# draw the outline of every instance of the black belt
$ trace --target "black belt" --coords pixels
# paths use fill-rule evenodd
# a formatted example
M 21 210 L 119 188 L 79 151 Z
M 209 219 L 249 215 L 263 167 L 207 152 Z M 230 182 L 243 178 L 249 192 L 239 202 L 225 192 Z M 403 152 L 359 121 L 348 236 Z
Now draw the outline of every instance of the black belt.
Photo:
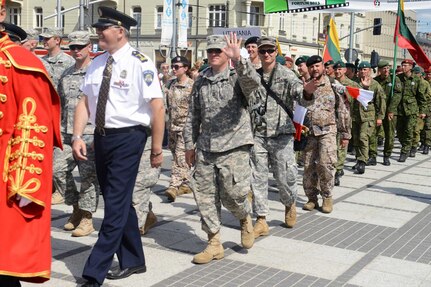
M 96 127 L 94 132 L 102 136 L 114 134 L 124 133 L 128 133 L 136 131 L 146 131 L 146 127 L 145 127 L 141 125 L 138 125 L 134 126 L 119 128 L 100 128 Z

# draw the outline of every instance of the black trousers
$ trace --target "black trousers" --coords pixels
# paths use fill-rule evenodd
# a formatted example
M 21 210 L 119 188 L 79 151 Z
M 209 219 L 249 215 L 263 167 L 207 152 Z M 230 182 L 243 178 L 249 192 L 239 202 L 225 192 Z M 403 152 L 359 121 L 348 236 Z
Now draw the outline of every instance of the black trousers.
M 102 284 L 111 266 L 114 254 L 117 254 L 121 269 L 145 265 L 145 261 L 136 212 L 132 204 L 132 197 L 140 160 L 143 152 L 147 136 L 144 128 L 138 129 L 106 132 L 106 135 L 100 135 L 97 131 L 94 138 L 96 169 L 98 179 L 105 204 L 105 214 L 97 240 L 85 265 L 83 273 L 83 277 L 89 280 L 94 280 Z

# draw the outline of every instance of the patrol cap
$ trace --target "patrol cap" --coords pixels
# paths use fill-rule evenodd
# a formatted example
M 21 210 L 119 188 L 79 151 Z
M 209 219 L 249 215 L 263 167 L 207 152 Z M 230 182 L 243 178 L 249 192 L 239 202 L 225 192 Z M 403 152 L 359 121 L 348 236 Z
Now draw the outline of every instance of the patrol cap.
M 306 62 L 307 67 L 309 67 L 317 63 L 323 62 L 323 60 L 321 56 L 317 55 L 312 55 L 314 56 L 309 57 L 307 61 Z
M 328 60 L 328 61 L 324 63 L 325 68 L 326 67 L 332 65 L 334 65 L 335 64 L 333 60 Z
M 363 61 L 358 65 L 358 69 L 369 68 L 371 68 L 371 64 L 367 61 Z
M 342 61 L 338 61 L 334 64 L 333 68 L 336 69 L 341 68 L 345 68 L 346 66 L 346 64 Z
M 27 35 L 27 37 L 21 42 L 24 42 L 28 40 L 39 40 L 39 32 L 35 29 L 26 29 L 25 31 Z
M 9 38 L 14 42 L 20 42 L 27 37 L 27 33 L 20 27 L 16 25 L 9 23 L 4 22 L 4 23 L 1 24 L 4 26 L 4 32 L 8 34 Z
M 40 35 L 41 37 L 46 38 L 57 37 L 61 38 L 63 35 L 62 28 L 44 28 L 44 30 Z
M 181 56 L 177 56 L 171 59 L 171 64 L 180 63 L 184 65 L 185 66 L 190 67 L 190 63 L 188 59 L 185 57 Z
M 306 63 L 309 57 L 307 56 L 300 56 L 300 57 L 296 59 L 295 64 L 297 66 L 298 66 L 303 63 Z
M 70 42 L 69 41 L 69 46 L 76 45 L 86 45 L 90 43 L 90 33 L 87 31 L 75 31 L 71 33 L 70 33 L 68 37 Z
M 384 60 L 380 60 L 378 63 L 378 68 L 382 68 L 390 65 L 390 63 L 388 61 Z
M 286 62 L 292 62 L 293 64 L 293 59 L 291 57 L 287 56 L 284 57 Z
M 257 43 L 258 47 L 259 48 L 263 46 L 271 46 L 276 47 L 276 41 L 274 37 L 267 37 L 265 36 L 260 38 Z
M 207 37 L 207 50 L 210 49 L 223 49 L 227 44 L 224 36 L 222 35 L 211 35 Z
M 251 37 L 250 37 L 245 41 L 244 46 L 245 47 L 250 44 L 257 44 L 259 37 L 255 36 Z
M 284 57 L 279 55 L 277 55 L 276 58 L 276 62 L 282 64 L 280 65 L 285 65 L 286 63 L 286 61 Z
M 98 28 L 102 28 L 112 26 L 119 26 L 123 27 L 128 30 L 129 30 L 131 26 L 135 26 L 137 25 L 137 21 L 133 18 L 125 14 L 110 7 L 102 6 L 100 6 L 98 10 L 99 15 L 100 17 L 97 22 L 92 24 L 92 27 Z
M 415 62 L 413 60 L 409 59 L 405 59 L 400 63 L 403 64 L 410 64 L 414 66 L 415 64 Z
M 422 68 L 418 66 L 415 66 L 412 70 L 413 73 L 422 73 Z

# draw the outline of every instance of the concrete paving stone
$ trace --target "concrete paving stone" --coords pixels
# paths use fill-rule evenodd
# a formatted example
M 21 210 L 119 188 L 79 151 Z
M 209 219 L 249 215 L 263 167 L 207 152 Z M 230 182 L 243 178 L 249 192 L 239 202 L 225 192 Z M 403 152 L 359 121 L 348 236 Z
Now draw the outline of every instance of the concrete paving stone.
M 331 282 L 330 280 L 319 278 L 321 279 L 319 279 L 311 285 L 309 286 L 312 287 L 321 287 L 326 286 Z

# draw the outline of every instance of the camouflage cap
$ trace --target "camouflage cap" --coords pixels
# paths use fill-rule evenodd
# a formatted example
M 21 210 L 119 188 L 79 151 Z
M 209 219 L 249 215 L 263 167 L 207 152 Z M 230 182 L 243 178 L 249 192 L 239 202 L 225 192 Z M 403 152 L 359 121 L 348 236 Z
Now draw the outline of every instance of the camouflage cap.
M 276 39 L 273 37 L 267 37 L 265 36 L 260 38 L 257 43 L 259 49 L 262 46 L 271 46 L 276 47 Z
M 43 37 L 43 38 L 60 37 L 60 39 L 63 35 L 62 28 L 44 28 L 44 32 L 39 35 Z
M 87 31 L 75 31 L 71 33 L 70 33 L 68 37 L 69 41 L 69 46 L 74 45 L 86 45 L 90 43 L 90 33 Z
M 210 49 L 221 49 L 225 47 L 226 47 L 227 43 L 226 44 L 225 36 L 221 35 L 211 35 L 207 37 L 207 50 Z
M 27 36 L 25 40 L 22 41 L 33 40 L 39 40 L 39 31 L 38 31 L 35 29 L 28 29 L 24 31 L 27 33 Z

